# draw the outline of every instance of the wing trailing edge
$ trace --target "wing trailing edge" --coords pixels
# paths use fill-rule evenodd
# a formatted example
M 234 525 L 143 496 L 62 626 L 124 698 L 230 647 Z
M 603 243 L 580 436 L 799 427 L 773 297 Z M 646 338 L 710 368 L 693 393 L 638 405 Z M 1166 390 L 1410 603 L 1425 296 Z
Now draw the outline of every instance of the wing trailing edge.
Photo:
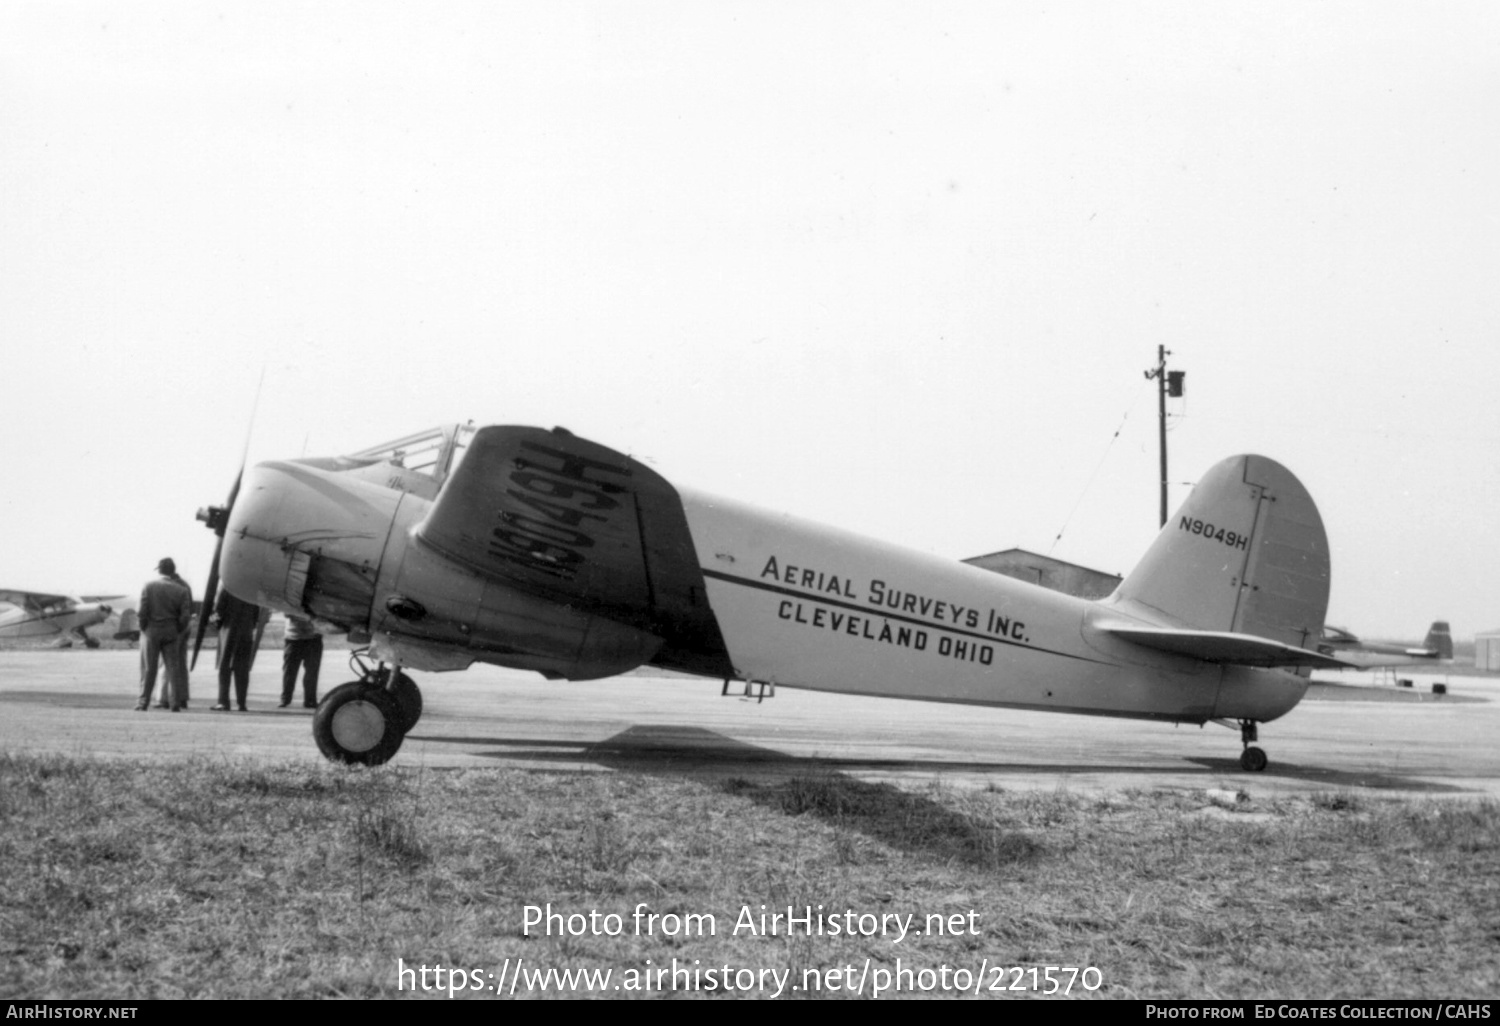
M 1099 629 L 1118 638 L 1141 646 L 1214 663 L 1261 667 L 1303 667 L 1329 669 L 1349 668 L 1356 664 L 1325 654 L 1257 636 L 1241 633 L 1127 625 L 1108 626 L 1100 625 Z

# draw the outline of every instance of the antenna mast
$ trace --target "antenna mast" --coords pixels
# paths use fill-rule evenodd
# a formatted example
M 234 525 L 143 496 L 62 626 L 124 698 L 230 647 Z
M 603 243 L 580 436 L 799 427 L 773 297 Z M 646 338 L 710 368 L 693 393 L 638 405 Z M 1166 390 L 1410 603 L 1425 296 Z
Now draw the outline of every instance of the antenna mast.
M 1160 473 L 1160 526 L 1165 527 L 1168 515 L 1168 474 L 1166 397 L 1182 397 L 1185 371 L 1167 371 L 1165 357 L 1171 353 L 1159 344 L 1157 365 L 1144 373 L 1147 379 L 1156 379 L 1158 383 Z

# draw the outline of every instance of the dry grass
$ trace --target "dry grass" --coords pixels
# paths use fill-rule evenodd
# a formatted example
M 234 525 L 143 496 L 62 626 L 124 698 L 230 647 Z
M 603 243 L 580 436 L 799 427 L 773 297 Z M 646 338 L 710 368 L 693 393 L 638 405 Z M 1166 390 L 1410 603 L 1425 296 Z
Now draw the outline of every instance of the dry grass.
M 1500 989 L 1500 809 L 1491 803 L 1406 803 L 1343 793 L 1204 813 L 1203 797 L 1167 791 L 1096 800 L 1063 793 L 962 792 L 935 786 L 916 793 L 839 776 L 716 782 L 672 776 L 276 767 L 196 761 L 165 766 L 0 755 L 0 867 L 8 884 L 0 911 L 0 998 L 382 996 L 397 994 L 397 962 L 498 973 L 509 958 L 537 968 L 632 970 L 678 964 L 787 972 L 869 964 L 877 969 L 1019 965 L 1097 966 L 1104 981 L 1099 997 L 1493 997 Z M 877 937 L 732 935 L 740 911 L 821 905 L 827 913 L 960 914 L 975 910 L 980 935 Z M 622 936 L 521 936 L 524 906 L 549 904 L 560 913 L 620 914 Z M 635 935 L 629 913 L 642 902 L 657 914 L 714 914 L 716 936 Z

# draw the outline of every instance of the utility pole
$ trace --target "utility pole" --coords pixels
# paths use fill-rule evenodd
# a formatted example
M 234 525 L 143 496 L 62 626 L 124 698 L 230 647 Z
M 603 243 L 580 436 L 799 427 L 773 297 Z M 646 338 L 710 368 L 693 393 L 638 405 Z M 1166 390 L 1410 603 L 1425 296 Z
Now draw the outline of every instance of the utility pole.
M 1157 365 L 1144 373 L 1147 379 L 1156 379 L 1158 383 L 1160 475 L 1160 526 L 1165 527 L 1168 515 L 1168 477 L 1166 397 L 1182 397 L 1185 371 L 1166 371 L 1166 356 L 1171 353 L 1159 344 Z

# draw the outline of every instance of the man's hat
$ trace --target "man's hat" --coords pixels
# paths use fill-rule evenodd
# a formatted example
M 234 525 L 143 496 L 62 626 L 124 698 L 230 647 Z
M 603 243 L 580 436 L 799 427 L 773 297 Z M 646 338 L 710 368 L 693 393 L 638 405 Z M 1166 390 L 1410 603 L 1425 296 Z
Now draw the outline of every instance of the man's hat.
M 169 557 L 160 560 L 157 566 L 159 572 L 165 574 L 175 574 L 176 570 L 175 562 Z

